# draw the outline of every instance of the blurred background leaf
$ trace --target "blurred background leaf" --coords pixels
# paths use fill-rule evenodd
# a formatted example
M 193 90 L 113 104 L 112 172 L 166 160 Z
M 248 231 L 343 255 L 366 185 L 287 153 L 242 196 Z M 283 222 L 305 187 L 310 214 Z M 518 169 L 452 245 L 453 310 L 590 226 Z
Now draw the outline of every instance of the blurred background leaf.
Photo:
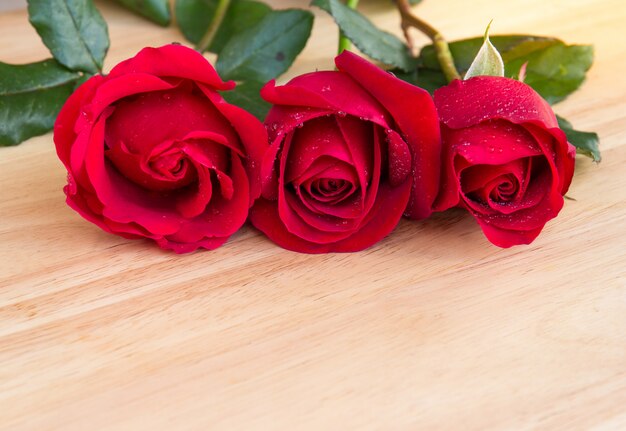
M 259 23 L 272 9 L 264 3 L 253 0 L 233 0 L 230 4 L 223 20 L 208 50 L 215 53 L 219 53 L 231 37 L 237 35 Z M 217 7 L 218 0 L 177 0 L 175 9 L 177 22 L 185 38 L 194 44 L 198 44 L 209 27 L 214 18 Z
M 171 16 L 169 0 L 114 0 L 118 3 L 140 15 L 162 26 L 168 26 L 171 20 Z

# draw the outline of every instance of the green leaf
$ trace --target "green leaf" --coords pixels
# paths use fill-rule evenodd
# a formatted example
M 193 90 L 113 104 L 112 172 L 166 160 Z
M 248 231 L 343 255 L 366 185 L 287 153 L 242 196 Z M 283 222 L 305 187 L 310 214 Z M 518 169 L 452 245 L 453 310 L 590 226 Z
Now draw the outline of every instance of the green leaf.
M 411 84 L 419 86 L 432 94 L 437 89 L 447 84 L 446 78 L 440 71 L 424 68 L 419 68 L 409 72 L 405 72 L 400 69 L 394 69 L 390 71 L 394 76 Z
M 489 34 L 490 22 L 485 32 L 483 43 L 477 54 L 466 73 L 464 79 L 469 79 L 476 76 L 495 76 L 504 77 L 504 65 L 503 60 L 500 54 L 490 41 Z
M 264 3 L 251 0 L 234 0 L 231 4 L 221 25 L 212 43 L 209 48 L 210 52 L 220 53 L 232 36 L 237 35 L 252 27 L 256 26 L 272 9 Z
M 526 76 L 524 82 L 532 87 L 551 104 L 557 103 L 579 88 L 585 78 L 586 73 L 593 61 L 593 47 L 580 45 L 568 46 L 561 42 L 544 49 L 534 50 L 523 55 L 507 56 L 506 71 L 509 76 L 517 76 L 522 65 L 527 62 Z
M 109 46 L 108 30 L 105 22 L 91 0 L 28 0 L 28 9 L 30 22 L 35 28 L 46 45 L 57 61 L 70 69 L 93 73 L 101 71 L 104 58 Z
M 209 51 L 219 54 L 230 38 L 241 33 L 247 29 L 255 26 L 271 11 L 270 7 L 263 3 L 252 0 L 233 0 L 230 5 L 213 41 L 209 47 Z M 176 0 L 176 12 L 177 22 L 185 38 L 193 43 L 198 43 L 208 28 L 214 17 L 218 1 L 214 0 Z
M 550 103 L 555 103 L 562 100 L 578 88 L 584 80 L 586 72 L 590 67 L 593 61 L 593 47 L 584 45 L 568 45 L 559 39 L 526 35 L 507 35 L 503 36 L 494 36 L 489 39 L 501 54 L 505 65 L 505 76 L 517 77 L 522 64 L 528 62 L 525 82 L 532 87 Z M 459 72 L 463 73 L 468 70 L 473 59 L 482 45 L 482 37 L 451 42 L 449 46 Z M 422 49 L 419 57 L 420 61 L 420 67 L 437 71 L 443 75 L 437 60 L 435 50 L 431 44 Z
M 52 128 L 56 117 L 64 102 L 74 89 L 76 84 L 82 77 L 80 73 L 69 71 L 54 60 L 50 59 L 41 62 L 24 65 L 11 65 L 0 62 L 0 146 L 15 145 L 31 137 L 43 134 Z
M 115 0 L 120 4 L 154 22 L 162 26 L 167 26 L 171 20 L 171 14 L 168 0 Z
M 313 22 L 313 14 L 307 11 L 296 9 L 290 9 L 270 12 L 255 26 L 231 38 L 222 50 L 216 63 L 216 68 L 222 78 L 237 80 L 253 80 L 264 82 L 275 78 L 286 71 L 304 47 L 310 35 Z
M 565 133 L 569 142 L 577 148 L 577 152 L 593 159 L 593 161 L 599 163 L 601 160 L 601 154 L 599 148 L 599 138 L 597 133 L 591 132 L 575 131 L 571 123 L 565 119 L 557 115 L 557 119 L 559 126 Z
M 199 42 L 212 21 L 215 14 L 217 4 L 217 0 L 177 0 L 175 4 L 175 9 L 176 21 L 184 37 L 189 41 L 195 44 Z
M 262 99 L 259 92 L 265 83 L 254 81 L 247 81 L 238 85 L 234 90 L 221 93 L 226 100 L 230 103 L 238 106 L 246 110 L 257 117 L 262 122 L 263 122 L 271 106 L 271 104 Z
M 414 68 L 416 63 L 407 46 L 398 37 L 379 29 L 361 13 L 346 6 L 338 0 L 313 0 L 311 4 L 322 9 L 331 15 L 345 36 L 352 41 L 357 48 L 369 57 L 408 72 Z
M 431 69 L 419 68 L 416 73 L 417 79 L 415 84 L 423 88 L 429 92 L 429 93 L 433 94 L 435 90 L 444 86 L 447 84 L 447 80 L 444 74 L 439 71 L 435 71 Z

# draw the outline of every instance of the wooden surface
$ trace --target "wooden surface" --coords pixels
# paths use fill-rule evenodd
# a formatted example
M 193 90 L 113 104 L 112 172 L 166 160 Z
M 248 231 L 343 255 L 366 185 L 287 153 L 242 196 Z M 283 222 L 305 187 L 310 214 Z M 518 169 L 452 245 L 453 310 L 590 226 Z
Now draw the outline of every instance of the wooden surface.
M 582 89 L 556 108 L 579 128 L 600 132 L 604 160 L 599 166 L 580 158 L 567 206 L 531 246 L 501 250 L 487 243 L 473 219 L 455 211 L 418 223 L 404 221 L 392 235 L 372 249 L 358 254 L 310 256 L 283 251 L 248 227 L 217 251 L 178 256 L 141 241 L 129 241 L 104 233 L 66 207 L 62 190 L 66 175 L 54 152 L 51 134 L 36 138 L 17 147 L 0 150 L 0 430 L 419 430 L 626 430 L 626 80 L 624 76 L 626 8 L 621 0 L 473 0 L 427 0 L 418 8 L 422 16 L 439 26 L 450 39 L 480 34 L 492 17 L 492 33 L 525 32 L 558 36 L 572 43 L 594 43 L 597 59 Z M 177 30 L 158 28 L 108 3 L 98 3 L 110 26 L 112 43 L 106 69 L 145 46 L 183 40 Z M 42 59 L 48 55 L 22 10 L 0 13 L 0 60 L 18 63 Z M 319 14 L 313 38 L 289 75 L 330 67 L 337 37 L 329 19 Z M 397 16 L 385 1 L 363 1 L 376 22 L 397 33 Z M 304 1 L 273 0 L 276 6 L 303 5 Z

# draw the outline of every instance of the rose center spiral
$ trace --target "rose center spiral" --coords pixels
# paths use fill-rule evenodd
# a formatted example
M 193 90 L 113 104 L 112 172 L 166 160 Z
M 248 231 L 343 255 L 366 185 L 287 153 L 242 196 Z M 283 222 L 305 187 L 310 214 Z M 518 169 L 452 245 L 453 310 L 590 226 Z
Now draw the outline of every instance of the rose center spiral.
M 150 92 L 126 97 L 117 102 L 112 113 L 106 122 L 105 137 L 107 159 L 128 179 L 145 188 L 152 190 L 171 190 L 187 186 L 198 180 L 197 167 L 186 148 L 186 136 L 193 132 L 202 131 L 221 131 L 230 127 L 222 116 L 195 85 L 183 81 L 170 90 Z

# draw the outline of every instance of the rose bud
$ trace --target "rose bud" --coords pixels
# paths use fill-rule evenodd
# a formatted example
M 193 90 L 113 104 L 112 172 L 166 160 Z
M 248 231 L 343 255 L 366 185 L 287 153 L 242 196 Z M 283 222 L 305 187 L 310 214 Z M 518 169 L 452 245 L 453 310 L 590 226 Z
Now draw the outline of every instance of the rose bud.
M 554 113 L 546 101 L 529 86 L 517 80 L 490 76 L 481 76 L 462 81 L 457 80 L 435 92 L 434 99 L 441 120 L 443 149 L 442 185 L 435 206 L 437 212 L 456 206 L 464 207 L 475 217 L 489 241 L 501 247 L 532 243 L 549 219 L 556 217 L 563 205 L 563 196 L 568 190 L 574 171 L 575 148 L 569 144 L 563 131 L 559 129 Z
M 262 195 L 249 213 L 252 223 L 278 245 L 294 251 L 310 253 L 359 251 L 373 245 L 388 234 L 396 226 L 404 211 L 417 218 L 429 216 L 438 187 L 440 148 L 439 128 L 434 103 L 427 92 L 402 81 L 354 54 L 346 51 L 335 59 L 338 71 L 320 71 L 296 77 L 284 86 L 276 87 L 272 81 L 262 89 L 261 96 L 273 105 L 265 122 L 269 132 L 270 146 L 263 160 L 261 173 Z
M 134 57 L 115 66 L 107 76 L 94 76 L 83 84 L 66 102 L 57 119 L 54 130 L 54 138 L 58 155 L 68 170 L 67 203 L 82 216 L 106 231 L 128 238 L 151 238 L 161 247 L 180 253 L 193 251 L 199 248 L 214 249 L 222 244 L 244 224 L 253 201 L 260 194 L 259 179 L 259 164 L 268 143 L 264 126 L 249 113 L 224 101 L 218 91 L 233 89 L 234 83 L 222 81 L 213 68 L 202 55 L 191 49 L 177 44 L 158 48 L 145 48 Z

